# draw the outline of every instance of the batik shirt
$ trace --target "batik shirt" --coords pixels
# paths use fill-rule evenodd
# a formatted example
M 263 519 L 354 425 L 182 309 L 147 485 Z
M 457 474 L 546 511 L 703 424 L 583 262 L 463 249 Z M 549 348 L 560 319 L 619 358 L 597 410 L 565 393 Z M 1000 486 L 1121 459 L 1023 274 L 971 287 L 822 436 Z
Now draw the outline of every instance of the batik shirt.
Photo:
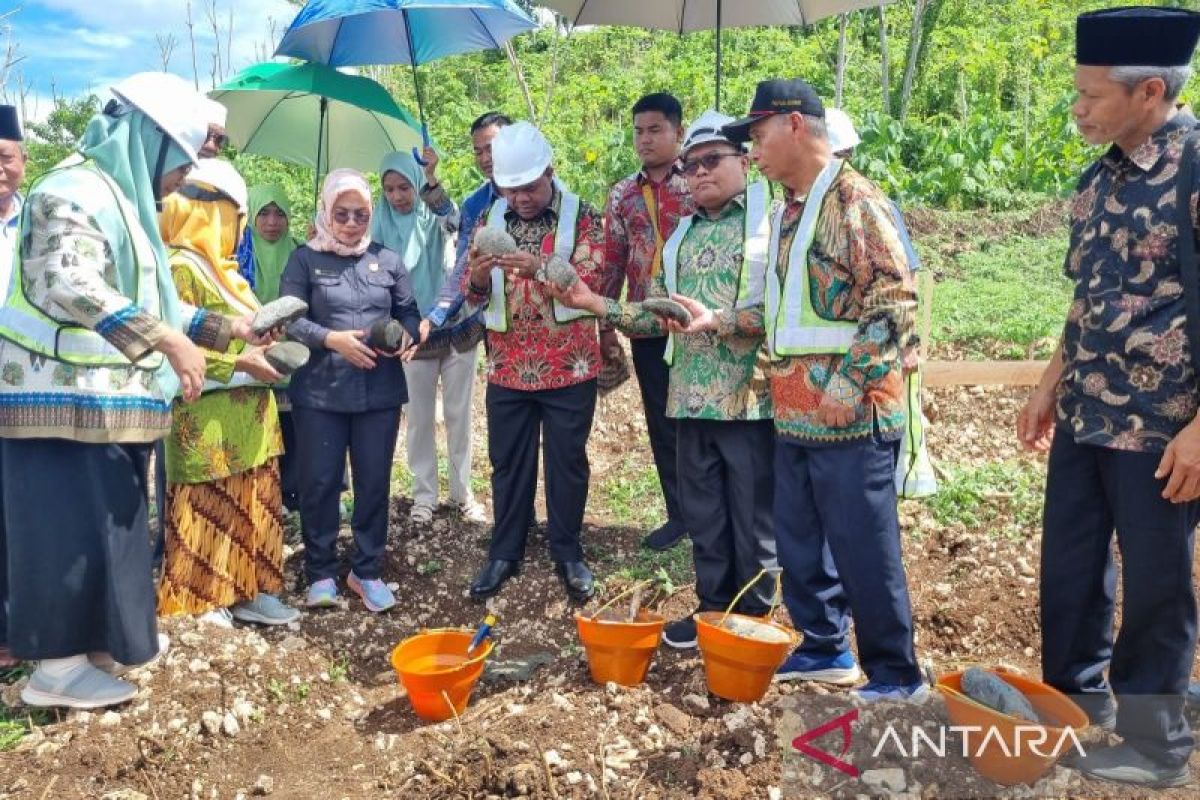
M 1071 232 L 1065 271 L 1076 285 L 1063 336 L 1064 367 L 1057 408 L 1058 424 L 1069 427 L 1077 442 L 1122 450 L 1158 452 L 1197 414 L 1197 388 L 1192 355 L 1185 329 L 1186 311 L 1176 244 L 1177 175 L 1184 137 L 1197 121 L 1181 112 L 1127 156 L 1116 145 L 1083 173 L 1070 209 Z M 1190 188 L 1195 209 L 1196 185 Z
M 678 168 L 674 168 L 662 183 L 654 183 L 641 171 L 616 183 L 611 189 L 605 211 L 605 245 L 606 279 L 600 294 L 615 300 L 621 298 L 622 289 L 627 283 L 626 300 L 636 302 L 645 299 L 652 285 L 652 270 L 658 245 L 651 208 L 645 195 L 651 196 L 662 243 L 670 238 L 681 218 L 693 213 L 695 209 L 686 180 Z M 645 336 L 631 333 L 633 337 Z
M 888 198 L 871 182 L 845 163 L 825 196 L 808 259 L 809 294 L 816 314 L 826 319 L 853 321 L 858 325 L 849 353 L 788 357 L 772 365 L 771 382 L 777 432 L 786 439 L 804 445 L 838 444 L 876 437 L 885 440 L 899 439 L 907 418 L 900 353 L 913 345 L 916 299 L 914 281 Z M 804 198 L 788 198 L 782 222 L 777 271 L 782 284 L 786 276 L 791 245 L 804 207 Z M 854 409 L 854 419 L 847 427 L 831 428 L 820 421 L 817 411 L 826 395 Z
M 666 413 L 673 418 L 720 420 L 760 420 L 772 418 L 770 391 L 762 368 L 764 327 L 763 306 L 734 311 L 743 259 L 745 205 L 740 198 L 729 203 L 715 219 L 699 212 L 681 244 L 678 258 L 677 293 L 695 299 L 707 307 L 717 309 L 718 330 L 675 337 L 674 361 L 670 369 Z M 659 317 L 641 309 L 640 303 L 621 303 L 608 299 L 606 319 L 628 335 L 661 336 L 664 330 Z M 649 297 L 667 297 L 667 290 L 661 270 L 651 282 Z
M 487 373 L 489 382 L 510 389 L 529 391 L 563 388 L 594 379 L 598 371 L 600 359 L 596 320 L 590 316 L 562 325 L 555 320 L 551 298 L 539 280 L 506 276 L 505 285 L 509 330 L 505 333 L 487 330 Z M 594 292 L 601 285 L 604 237 L 600 214 L 588 203 L 581 201 L 576 228 L 575 247 L 571 262 L 579 276 Z M 506 229 L 521 250 L 541 256 L 553 251 L 561 197 L 559 189 L 555 188 L 551 204 L 534 220 L 523 220 L 511 208 L 505 213 Z M 464 276 L 468 291 L 467 300 L 481 307 L 489 302 L 490 287 L 474 286 L 468 270 Z

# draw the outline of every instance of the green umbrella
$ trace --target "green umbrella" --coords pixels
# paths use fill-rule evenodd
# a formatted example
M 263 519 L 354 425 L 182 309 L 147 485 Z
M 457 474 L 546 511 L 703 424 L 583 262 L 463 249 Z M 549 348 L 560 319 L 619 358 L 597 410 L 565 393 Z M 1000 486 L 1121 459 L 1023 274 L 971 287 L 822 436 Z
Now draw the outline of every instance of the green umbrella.
M 264 155 L 315 168 L 319 187 L 320 175 L 332 168 L 347 167 L 367 171 L 376 169 L 385 154 L 422 145 L 421 127 L 408 112 L 400 108 L 380 84 L 368 78 L 344 74 L 331 67 L 313 63 L 294 65 L 264 62 L 247 68 L 209 94 L 228 109 L 227 131 L 231 142 L 242 152 Z

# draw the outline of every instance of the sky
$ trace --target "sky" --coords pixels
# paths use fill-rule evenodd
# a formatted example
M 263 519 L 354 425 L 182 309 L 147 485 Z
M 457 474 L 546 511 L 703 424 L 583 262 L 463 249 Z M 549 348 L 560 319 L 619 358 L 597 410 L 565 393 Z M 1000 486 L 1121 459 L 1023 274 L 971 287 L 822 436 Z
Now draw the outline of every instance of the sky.
M 171 35 L 176 43 L 166 69 L 190 80 L 195 80 L 187 24 L 188 0 L 0 0 L 0 31 L 0 67 L 4 60 L 4 47 L 14 45 L 21 61 L 10 71 L 4 93 L 13 104 L 19 77 L 26 87 L 25 116 L 42 119 L 51 109 L 53 95 L 74 97 L 94 92 L 103 96 L 106 87 L 135 72 L 163 69 L 159 40 Z M 282 0 L 191 0 L 191 10 L 196 42 L 196 64 L 201 90 L 210 89 L 215 38 L 207 14 L 214 1 L 221 34 L 222 62 L 231 8 L 233 12 L 232 39 L 229 76 L 271 52 L 298 9 Z

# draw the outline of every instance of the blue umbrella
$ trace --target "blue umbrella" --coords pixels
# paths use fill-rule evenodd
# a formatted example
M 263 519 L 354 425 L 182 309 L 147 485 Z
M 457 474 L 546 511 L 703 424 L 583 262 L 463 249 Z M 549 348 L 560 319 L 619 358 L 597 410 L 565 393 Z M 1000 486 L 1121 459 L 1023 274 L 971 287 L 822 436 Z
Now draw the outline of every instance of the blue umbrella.
M 285 33 L 276 52 L 276 56 L 290 56 L 333 66 L 380 64 L 409 64 L 412 68 L 424 140 L 429 145 L 421 87 L 416 75 L 417 65 L 454 54 L 502 47 L 505 41 L 522 32 L 536 28 L 538 24 L 511 0 L 310 0 L 301 10 Z

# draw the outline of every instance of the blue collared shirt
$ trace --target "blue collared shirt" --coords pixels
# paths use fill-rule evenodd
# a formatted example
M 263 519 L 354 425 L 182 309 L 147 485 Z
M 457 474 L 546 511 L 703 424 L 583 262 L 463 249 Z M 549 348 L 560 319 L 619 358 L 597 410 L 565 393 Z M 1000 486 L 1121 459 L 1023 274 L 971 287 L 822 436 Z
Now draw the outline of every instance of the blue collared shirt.
M 484 219 L 494 203 L 500 196 L 492 181 L 487 181 L 475 190 L 462 204 L 460 210 L 460 223 L 454 269 L 446 279 L 428 318 L 435 327 L 441 327 L 458 312 L 465 299 L 461 286 L 463 277 L 467 268 L 467 256 L 470 242 L 477 224 Z

